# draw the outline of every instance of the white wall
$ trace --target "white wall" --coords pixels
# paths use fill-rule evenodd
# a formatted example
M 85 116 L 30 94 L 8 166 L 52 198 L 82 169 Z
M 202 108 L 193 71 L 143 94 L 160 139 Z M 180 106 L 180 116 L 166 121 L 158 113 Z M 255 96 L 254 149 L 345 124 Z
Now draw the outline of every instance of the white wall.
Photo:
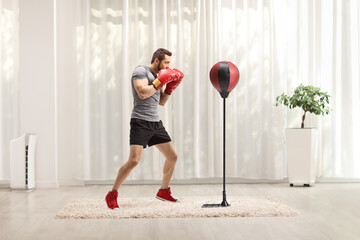
M 19 0 L 19 97 L 20 111 L 19 115 L 20 123 L 19 129 L 21 134 L 26 133 L 32 133 L 37 134 L 36 165 L 36 187 L 58 187 L 57 170 L 56 141 L 56 115 L 55 100 L 56 94 L 55 87 L 56 77 L 54 51 L 54 2 L 47 0 Z

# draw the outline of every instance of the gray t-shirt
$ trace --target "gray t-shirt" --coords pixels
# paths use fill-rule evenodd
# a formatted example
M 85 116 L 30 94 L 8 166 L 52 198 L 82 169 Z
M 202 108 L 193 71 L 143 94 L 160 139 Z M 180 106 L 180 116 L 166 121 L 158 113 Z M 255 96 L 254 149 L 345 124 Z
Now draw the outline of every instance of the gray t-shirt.
M 158 113 L 158 108 L 160 97 L 160 89 L 155 92 L 152 96 L 145 99 L 140 99 L 134 87 L 133 81 L 136 81 L 136 79 L 148 79 L 148 85 L 151 85 L 156 78 L 156 74 L 154 74 L 148 66 L 137 66 L 133 72 L 131 80 L 133 96 L 134 100 L 133 104 L 134 106 L 132 111 L 131 118 L 135 118 L 153 122 L 158 122 L 160 121 Z

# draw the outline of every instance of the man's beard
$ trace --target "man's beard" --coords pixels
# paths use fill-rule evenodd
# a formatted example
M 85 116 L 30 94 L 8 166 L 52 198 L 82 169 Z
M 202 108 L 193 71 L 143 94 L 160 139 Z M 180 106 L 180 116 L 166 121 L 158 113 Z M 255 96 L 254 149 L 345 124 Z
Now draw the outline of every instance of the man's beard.
M 157 66 L 158 71 L 162 70 L 161 69 L 160 66 L 160 62 Z

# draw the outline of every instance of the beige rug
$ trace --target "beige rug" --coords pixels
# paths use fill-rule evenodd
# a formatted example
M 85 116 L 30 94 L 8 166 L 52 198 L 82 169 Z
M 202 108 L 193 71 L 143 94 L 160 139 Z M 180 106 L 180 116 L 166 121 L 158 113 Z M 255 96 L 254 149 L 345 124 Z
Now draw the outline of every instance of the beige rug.
M 59 211 L 55 218 L 60 219 L 105 219 L 128 218 L 198 218 L 221 217 L 290 217 L 296 216 L 299 214 L 289 207 L 274 199 L 266 197 L 228 197 L 227 201 L 232 206 L 223 208 L 202 208 L 203 203 L 220 203 L 222 198 L 198 197 L 185 197 L 181 198 L 179 203 L 164 202 L 155 198 L 119 198 L 118 202 L 120 210 L 116 211 L 110 210 L 107 207 L 104 199 L 72 199 L 63 209 Z

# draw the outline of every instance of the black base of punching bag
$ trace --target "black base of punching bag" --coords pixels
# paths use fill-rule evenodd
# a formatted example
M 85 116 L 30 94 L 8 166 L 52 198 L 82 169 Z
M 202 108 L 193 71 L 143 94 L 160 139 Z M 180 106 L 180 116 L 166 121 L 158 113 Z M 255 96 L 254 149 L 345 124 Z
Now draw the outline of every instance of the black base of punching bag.
M 223 201 L 219 204 L 205 204 L 201 207 L 204 208 L 210 208 L 223 207 L 227 207 L 231 205 L 226 201 L 226 196 L 225 185 L 226 187 L 225 180 L 226 179 L 225 172 L 225 98 L 228 96 L 224 97 L 223 98 Z
M 231 206 L 226 200 L 226 193 L 227 192 L 223 191 L 223 200 L 221 204 L 205 204 L 201 207 L 204 208 L 213 208 L 222 207 L 226 207 Z

